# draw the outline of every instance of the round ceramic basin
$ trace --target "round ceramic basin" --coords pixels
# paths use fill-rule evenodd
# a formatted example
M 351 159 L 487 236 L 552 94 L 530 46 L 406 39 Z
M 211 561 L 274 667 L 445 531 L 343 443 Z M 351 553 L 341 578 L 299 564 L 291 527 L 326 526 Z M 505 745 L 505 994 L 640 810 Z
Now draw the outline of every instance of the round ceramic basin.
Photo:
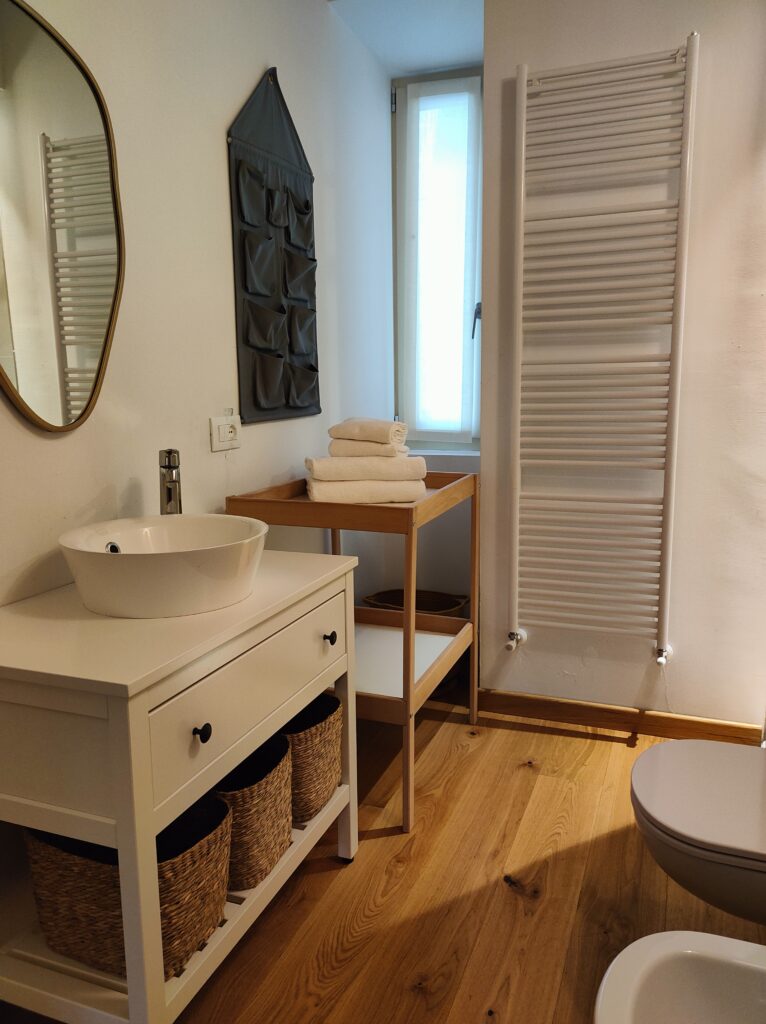
M 58 539 L 84 605 L 91 611 L 115 617 L 146 618 L 174 617 L 211 611 L 237 603 L 252 594 L 255 575 L 260 561 L 268 528 L 262 521 L 238 516 L 182 514 L 119 519 L 92 524 L 67 532 Z

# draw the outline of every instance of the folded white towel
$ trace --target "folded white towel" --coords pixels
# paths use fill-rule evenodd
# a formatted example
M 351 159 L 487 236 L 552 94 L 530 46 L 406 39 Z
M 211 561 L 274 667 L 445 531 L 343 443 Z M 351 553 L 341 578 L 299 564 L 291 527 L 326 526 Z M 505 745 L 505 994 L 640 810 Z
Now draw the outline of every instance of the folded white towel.
M 390 481 L 421 480 L 425 478 L 427 471 L 425 459 L 421 457 L 410 457 L 400 455 L 393 458 L 372 456 L 344 458 L 340 457 L 306 458 L 305 467 L 314 479 L 329 481 L 358 481 L 363 480 Z
M 416 501 L 425 496 L 426 490 L 424 481 L 383 481 L 375 480 L 353 481 L 331 481 L 315 480 L 308 478 L 307 483 L 308 496 L 312 501 L 339 503 L 370 504 L 409 503 Z
M 387 444 L 369 441 L 361 441 L 342 439 L 335 439 L 330 442 L 328 450 L 331 457 L 364 457 L 368 456 L 379 457 L 394 457 L 401 454 L 408 454 L 409 448 L 405 445 Z
M 401 422 L 372 419 L 356 418 L 351 418 L 331 427 L 329 431 L 330 437 L 351 440 L 359 440 L 398 445 L 404 444 L 408 431 L 407 425 Z

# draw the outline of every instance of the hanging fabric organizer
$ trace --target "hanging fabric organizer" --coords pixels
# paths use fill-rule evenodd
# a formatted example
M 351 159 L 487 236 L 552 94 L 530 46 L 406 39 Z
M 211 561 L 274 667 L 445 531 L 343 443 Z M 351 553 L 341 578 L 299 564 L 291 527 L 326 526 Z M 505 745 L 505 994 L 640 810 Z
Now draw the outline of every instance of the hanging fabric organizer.
M 509 650 L 526 639 L 527 625 L 653 638 L 659 663 L 664 664 L 671 650 L 668 637 L 671 551 L 687 251 L 690 169 L 698 35 L 672 51 L 536 73 L 521 65 L 517 74 L 514 215 L 513 363 L 510 538 L 511 566 Z
M 269 68 L 231 126 L 228 139 L 235 282 L 240 417 L 246 423 L 319 414 L 320 408 L 318 374 L 313 196 L 313 175 L 278 83 L 276 68 Z

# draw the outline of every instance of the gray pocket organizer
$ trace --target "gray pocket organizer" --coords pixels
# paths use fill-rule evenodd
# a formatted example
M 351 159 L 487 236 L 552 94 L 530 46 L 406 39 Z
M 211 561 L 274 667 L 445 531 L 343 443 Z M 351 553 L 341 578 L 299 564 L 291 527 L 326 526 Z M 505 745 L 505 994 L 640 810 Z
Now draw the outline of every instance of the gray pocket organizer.
M 286 235 L 288 240 L 291 245 L 306 252 L 313 252 L 314 240 L 313 205 L 310 198 L 301 199 L 291 191 L 288 195 L 288 221 Z
M 290 406 L 294 408 L 305 408 L 314 405 L 318 400 L 318 372 L 315 367 L 307 366 L 289 365 L 290 375 L 288 393 L 288 401 Z
M 245 325 L 244 340 L 252 349 L 267 350 L 284 354 L 288 348 L 289 338 L 287 309 L 282 305 L 275 310 L 259 304 L 246 298 L 242 314 Z
M 285 228 L 288 223 L 288 204 L 287 195 L 285 190 L 269 189 L 268 198 L 268 219 L 270 224 L 276 227 Z
M 275 242 L 272 236 L 260 231 L 248 230 L 243 232 L 243 251 L 245 275 L 245 290 L 252 295 L 269 296 L 275 294 L 277 283 L 277 262 Z
M 238 165 L 237 178 L 237 189 L 241 219 L 251 226 L 260 227 L 266 223 L 266 189 L 263 175 L 254 167 L 245 161 L 240 161 Z
M 284 282 L 284 292 L 287 297 L 307 303 L 313 307 L 315 303 L 315 289 L 316 261 L 302 254 L 285 249 L 283 254 Z
M 262 410 L 269 410 L 284 406 L 286 391 L 285 361 L 281 354 L 273 354 L 257 353 L 253 365 L 253 390 L 256 403 Z
M 229 178 L 233 229 L 239 399 L 239 413 L 244 424 L 313 415 L 321 412 L 319 391 L 315 281 L 316 271 L 313 199 L 313 175 L 277 81 L 276 68 L 268 69 L 229 129 Z
M 303 357 L 314 357 L 317 349 L 316 322 L 316 312 L 309 308 L 298 306 L 292 306 L 290 310 L 289 327 L 289 346 L 291 353 Z

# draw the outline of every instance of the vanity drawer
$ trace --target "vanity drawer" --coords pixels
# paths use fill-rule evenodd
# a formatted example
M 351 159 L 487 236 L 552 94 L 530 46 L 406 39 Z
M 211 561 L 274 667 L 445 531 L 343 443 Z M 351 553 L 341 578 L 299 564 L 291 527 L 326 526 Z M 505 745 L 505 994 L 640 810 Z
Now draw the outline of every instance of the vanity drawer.
M 345 596 L 342 592 L 149 713 L 154 803 L 158 806 L 224 753 L 234 744 L 346 652 L 345 617 Z M 207 729 L 199 736 L 192 730 L 211 726 L 210 738 L 203 742 Z M 335 632 L 335 643 L 323 638 Z

